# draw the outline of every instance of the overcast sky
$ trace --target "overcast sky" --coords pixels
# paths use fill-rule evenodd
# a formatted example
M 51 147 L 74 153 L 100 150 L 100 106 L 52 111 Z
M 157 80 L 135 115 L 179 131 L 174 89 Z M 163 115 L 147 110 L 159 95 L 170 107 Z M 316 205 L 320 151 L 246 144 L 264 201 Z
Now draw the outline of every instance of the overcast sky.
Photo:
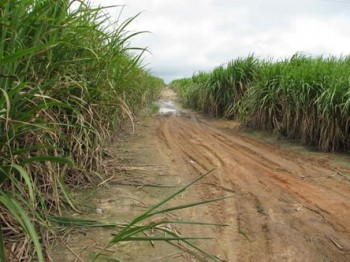
M 288 57 L 298 52 L 315 55 L 350 55 L 350 0 L 222 0 L 96 0 L 91 2 L 104 6 L 113 5 L 125 5 L 121 17 L 125 19 L 141 12 L 140 16 L 127 29 L 131 31 L 148 31 L 152 33 L 140 35 L 132 40 L 133 45 L 141 47 L 148 47 L 152 54 L 145 55 L 144 61 L 153 74 L 163 78 L 167 83 L 176 78 L 188 77 L 197 72 L 209 70 L 230 60 L 239 57 L 244 57 L 252 53 L 259 57 L 283 58 Z M 121 8 L 114 8 L 109 11 L 113 18 L 117 18 Z

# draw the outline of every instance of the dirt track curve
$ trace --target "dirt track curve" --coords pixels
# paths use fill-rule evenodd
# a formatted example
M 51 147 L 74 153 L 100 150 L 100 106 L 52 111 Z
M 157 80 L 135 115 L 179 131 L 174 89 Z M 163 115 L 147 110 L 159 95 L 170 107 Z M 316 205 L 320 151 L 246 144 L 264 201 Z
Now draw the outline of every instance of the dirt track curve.
M 218 204 L 210 206 L 210 210 L 206 214 L 212 221 L 229 224 L 231 226 L 217 229 L 210 233 L 217 237 L 215 243 L 210 247 L 211 251 L 224 261 L 350 261 L 350 187 L 337 174 L 337 168 L 326 161 L 318 160 L 288 149 L 274 146 L 263 141 L 242 135 L 238 132 L 230 133 L 214 126 L 191 113 L 158 118 L 158 137 L 175 163 L 179 168 L 178 173 L 193 175 L 215 168 L 215 172 L 203 181 L 196 189 L 197 198 L 206 199 L 223 195 L 233 195 L 233 198 Z

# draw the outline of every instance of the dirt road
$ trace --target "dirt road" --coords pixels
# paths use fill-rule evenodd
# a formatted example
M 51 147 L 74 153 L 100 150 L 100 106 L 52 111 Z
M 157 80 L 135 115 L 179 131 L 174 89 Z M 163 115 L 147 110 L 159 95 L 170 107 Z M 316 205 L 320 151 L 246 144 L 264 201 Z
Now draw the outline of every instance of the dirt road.
M 350 157 L 346 155 L 338 156 L 328 154 L 312 153 L 270 143 L 235 129 L 222 128 L 220 121 L 211 121 L 190 112 L 179 112 L 168 108 L 164 114 L 150 120 L 145 126 L 142 138 L 128 146 L 134 165 L 162 166 L 162 172 L 150 172 L 148 179 L 165 182 L 163 178 L 159 179 L 160 173 L 170 175 L 169 182 L 183 184 L 196 178 L 199 174 L 215 168 L 214 172 L 186 193 L 177 202 L 185 203 L 228 195 L 234 196 L 221 202 L 190 209 L 177 215 L 188 219 L 228 224 L 226 227 L 189 227 L 180 229 L 183 235 L 200 235 L 212 236 L 215 240 L 199 243 L 202 247 L 224 261 L 350 261 Z M 158 261 L 187 261 L 184 256 L 169 257 L 172 251 L 161 245 L 160 251 L 149 247 L 147 252 L 143 247 L 138 246 L 133 249 L 124 249 L 125 261 L 154 261 L 153 258 L 159 257 Z M 117 217 L 131 209 L 122 207 L 124 202 L 118 202 L 118 211 L 111 204 L 111 196 L 126 195 L 122 193 L 111 190 L 107 195 L 102 193 L 99 202 L 104 210 L 104 218 Z M 141 192 L 135 189 L 132 194 L 133 199 L 148 206 L 161 194 L 166 195 L 169 190 Z M 163 99 L 170 101 L 176 98 L 171 89 L 163 93 Z M 172 107 L 171 103 L 166 103 L 166 107 Z M 96 237 L 96 232 L 89 238 Z M 107 238 L 102 234 L 101 239 Z
M 321 160 L 302 155 L 297 152 L 277 147 L 250 137 L 224 131 L 190 113 L 184 115 L 159 118 L 158 134 L 161 142 L 166 145 L 169 156 L 173 157 L 177 166 L 181 167 L 183 173 L 192 175 L 205 172 L 216 167 L 216 172 L 200 185 L 196 192 L 203 198 L 209 198 L 226 193 L 235 195 L 232 199 L 211 207 L 210 213 L 214 221 L 230 224 L 227 228 L 221 229 L 216 233 L 217 242 L 212 252 L 227 261 L 350 261 L 350 187 L 342 180 L 341 173 L 337 173 L 337 167 Z

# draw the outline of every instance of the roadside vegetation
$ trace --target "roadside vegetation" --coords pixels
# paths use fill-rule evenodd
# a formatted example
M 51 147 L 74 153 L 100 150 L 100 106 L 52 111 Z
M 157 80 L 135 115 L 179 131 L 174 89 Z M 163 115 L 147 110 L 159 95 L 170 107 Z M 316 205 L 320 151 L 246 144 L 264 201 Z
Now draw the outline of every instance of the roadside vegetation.
M 190 78 L 176 80 L 169 84 L 178 91 L 186 105 L 202 112 L 218 117 L 223 117 L 231 119 L 238 119 L 251 128 L 270 131 L 291 139 L 300 140 L 303 144 L 314 146 L 323 151 L 350 151 L 350 57 L 311 57 L 300 54 L 296 54 L 289 59 L 281 60 L 261 60 L 250 56 L 246 58 L 239 58 L 230 62 L 226 65 L 217 67 L 211 72 L 201 72 Z
M 126 119 L 130 119 L 149 103 L 158 97 L 164 82 L 147 71 L 140 62 L 144 49 L 130 47 L 130 39 L 139 33 L 130 34 L 126 31 L 133 18 L 113 23 L 103 8 L 92 8 L 87 1 L 51 0 L 2 0 L 0 7 L 0 176 L 0 261 L 43 261 L 49 257 L 47 246 L 54 232 L 54 226 L 62 212 L 62 208 L 69 206 L 73 209 L 77 209 L 77 204 L 70 196 L 70 188 L 94 183 L 101 178 L 102 169 L 103 145 Z

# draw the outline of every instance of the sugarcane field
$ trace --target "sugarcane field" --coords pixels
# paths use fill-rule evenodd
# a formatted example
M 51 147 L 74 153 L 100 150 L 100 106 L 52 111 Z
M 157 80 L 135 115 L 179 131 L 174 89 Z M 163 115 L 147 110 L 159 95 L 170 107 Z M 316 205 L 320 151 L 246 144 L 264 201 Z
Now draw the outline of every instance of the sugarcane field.
M 350 258 L 350 37 L 348 30 L 350 23 L 350 1 L 320 0 L 269 1 L 237 0 L 172 1 L 148 0 L 0 0 L 0 261 L 77 262 L 100 261 L 160 262 L 212 261 L 221 262 L 275 261 L 348 262 Z

